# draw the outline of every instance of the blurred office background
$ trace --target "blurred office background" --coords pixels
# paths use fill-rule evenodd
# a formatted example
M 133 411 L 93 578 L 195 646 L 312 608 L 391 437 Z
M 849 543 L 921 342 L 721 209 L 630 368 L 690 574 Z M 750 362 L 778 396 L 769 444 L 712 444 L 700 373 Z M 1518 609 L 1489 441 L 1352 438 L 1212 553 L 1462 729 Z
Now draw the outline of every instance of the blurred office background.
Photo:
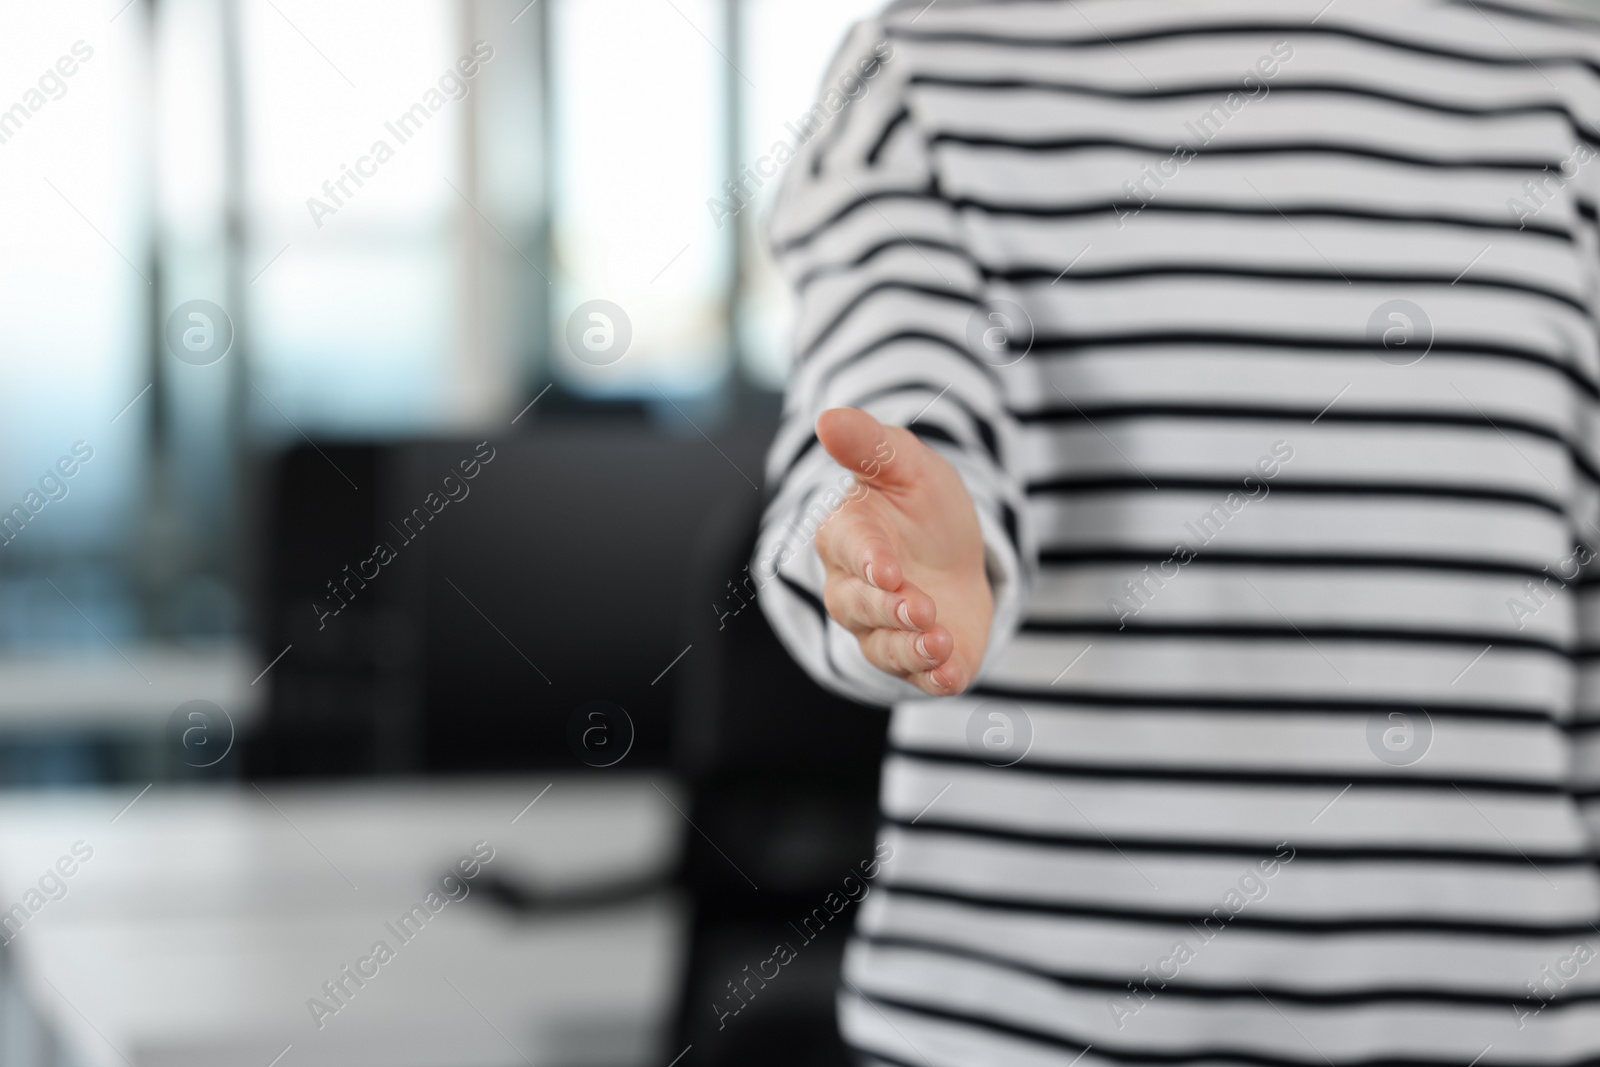
M 813 691 L 776 648 L 742 580 L 787 358 L 787 296 L 759 236 L 777 179 L 730 218 L 727 183 L 793 135 L 847 26 L 877 5 L 866 0 L 66 0 L 0 9 L 0 510 L 14 517 L 0 553 L 0 909 L 14 905 L 77 839 L 98 850 L 63 896 L 0 934 L 0 1064 L 161 1063 L 629 1063 L 841 1063 L 827 1017 L 844 917 L 736 1020 L 716 1014 L 781 936 L 873 852 L 871 803 L 884 720 Z M 304 1002 L 478 839 L 499 849 L 468 902 L 437 916 L 441 957 L 363 992 L 320 1029 Z M 578 358 L 566 338 L 575 310 L 599 299 L 621 310 L 632 340 L 615 362 Z M 198 306 L 229 339 L 215 361 L 184 357 L 173 342 Z

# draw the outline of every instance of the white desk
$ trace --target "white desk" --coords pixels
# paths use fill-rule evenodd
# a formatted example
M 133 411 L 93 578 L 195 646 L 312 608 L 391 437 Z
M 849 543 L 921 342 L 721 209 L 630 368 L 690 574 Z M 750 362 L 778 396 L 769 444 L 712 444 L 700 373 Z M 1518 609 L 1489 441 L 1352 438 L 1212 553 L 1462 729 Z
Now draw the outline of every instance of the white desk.
M 666 893 L 612 908 L 523 919 L 504 913 L 476 893 L 446 906 L 404 946 L 387 928 L 479 839 L 497 851 L 485 869 L 555 887 L 662 872 L 674 861 L 686 827 L 681 816 L 646 777 L 588 774 L 559 778 L 531 809 L 526 807 L 552 777 L 465 783 L 305 788 L 155 788 L 118 816 L 138 789 L 60 794 L 0 794 L 0 908 L 8 907 L 79 839 L 95 852 L 67 882 L 68 895 L 43 907 L 4 950 L 15 989 L 57 1036 L 68 1062 L 86 1067 L 266 1067 L 288 1046 L 277 1066 L 474 1067 L 664 1064 L 677 1052 L 662 1045 L 681 956 L 683 908 Z M 397 955 L 319 1029 L 305 1002 L 382 938 Z M 655 780 L 681 806 L 670 782 Z
M 246 647 L 230 643 L 200 650 L 168 645 L 126 644 L 127 661 L 108 646 L 90 652 L 35 652 L 0 656 L 0 729 L 13 732 L 94 730 L 124 732 L 161 732 L 174 709 L 189 700 L 204 699 L 224 708 L 240 731 L 255 721 L 260 713 L 271 677 L 251 685 L 267 665 Z

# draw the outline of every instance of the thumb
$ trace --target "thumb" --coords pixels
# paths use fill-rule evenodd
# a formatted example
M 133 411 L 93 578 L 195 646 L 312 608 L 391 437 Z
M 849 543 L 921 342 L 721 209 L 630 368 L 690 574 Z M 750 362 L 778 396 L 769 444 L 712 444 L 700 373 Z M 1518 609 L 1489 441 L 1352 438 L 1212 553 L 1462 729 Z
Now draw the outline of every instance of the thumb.
M 815 424 L 818 441 L 834 460 L 859 478 L 879 484 L 910 484 L 907 463 L 891 463 L 898 452 L 904 453 L 904 442 L 896 439 L 907 434 L 902 429 L 885 427 L 869 414 L 857 408 L 835 408 L 823 412 Z

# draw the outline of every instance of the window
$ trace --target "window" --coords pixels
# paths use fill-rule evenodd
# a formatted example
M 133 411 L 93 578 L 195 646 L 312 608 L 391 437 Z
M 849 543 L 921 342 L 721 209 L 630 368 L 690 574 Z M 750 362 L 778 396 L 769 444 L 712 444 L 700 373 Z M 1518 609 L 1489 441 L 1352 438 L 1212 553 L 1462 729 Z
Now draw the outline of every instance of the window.
M 0 553 L 0 648 L 32 635 L 84 642 L 228 635 L 241 624 L 236 597 L 251 546 L 240 508 L 257 456 L 293 441 L 443 434 L 503 426 L 550 382 L 575 401 L 712 397 L 736 379 L 777 389 L 787 361 L 787 294 L 766 256 L 760 233 L 775 181 L 732 223 L 708 209 L 732 173 L 761 156 L 810 105 L 826 62 L 851 21 L 878 5 L 854 0 L 583 0 L 70 0 L 12 6 L 0 38 L 0 109 L 0 184 L 14 208 L 0 234 L 0 309 L 8 328 L 0 363 L 0 500 L 9 508 L 79 439 L 94 449 L 94 461 Z M 205 366 L 175 359 L 161 338 L 176 307 L 196 299 L 220 306 L 237 333 L 227 357 Z M 632 337 L 622 360 L 578 358 L 566 340 L 574 311 L 598 299 L 622 308 Z

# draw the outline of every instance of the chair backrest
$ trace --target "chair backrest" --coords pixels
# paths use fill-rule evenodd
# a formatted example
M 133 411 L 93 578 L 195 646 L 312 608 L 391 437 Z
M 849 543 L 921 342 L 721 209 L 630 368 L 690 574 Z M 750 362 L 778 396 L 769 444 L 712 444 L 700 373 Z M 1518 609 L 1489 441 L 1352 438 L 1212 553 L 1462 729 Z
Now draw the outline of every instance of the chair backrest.
M 596 700 L 624 708 L 636 732 L 624 767 L 667 763 L 673 675 L 700 652 L 679 640 L 695 545 L 706 515 L 731 498 L 746 497 L 755 504 L 764 436 L 758 429 L 719 431 L 715 447 L 700 437 L 669 436 L 645 422 L 552 420 L 521 436 L 491 441 L 435 441 L 377 446 L 293 450 L 281 458 L 270 502 L 264 654 L 295 646 L 273 670 L 268 735 L 257 754 L 280 773 L 430 772 L 583 766 L 569 746 L 568 727 L 575 711 Z

